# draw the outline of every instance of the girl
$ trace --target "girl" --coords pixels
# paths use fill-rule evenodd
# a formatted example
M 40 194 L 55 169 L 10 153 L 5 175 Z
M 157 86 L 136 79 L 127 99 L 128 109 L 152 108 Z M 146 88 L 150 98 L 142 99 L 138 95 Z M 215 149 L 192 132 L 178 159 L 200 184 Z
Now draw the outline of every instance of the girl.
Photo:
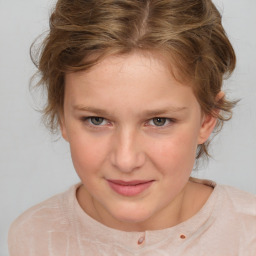
M 67 191 L 33 207 L 20 216 L 12 225 L 9 235 L 9 245 L 10 255 L 60 255 L 252 255 L 256 254 L 256 200 L 255 196 L 227 186 L 218 185 L 211 181 L 194 179 L 190 177 L 195 161 L 208 154 L 209 137 L 214 129 L 219 129 L 231 116 L 231 110 L 235 103 L 227 100 L 222 90 L 223 77 L 232 73 L 236 60 L 234 51 L 221 24 L 221 17 L 213 3 L 209 0 L 59 0 L 50 18 L 50 31 L 42 46 L 38 67 L 41 77 L 40 84 L 47 89 L 48 99 L 44 114 L 46 122 L 52 131 L 60 129 L 64 139 L 69 143 L 74 167 L 81 181 Z

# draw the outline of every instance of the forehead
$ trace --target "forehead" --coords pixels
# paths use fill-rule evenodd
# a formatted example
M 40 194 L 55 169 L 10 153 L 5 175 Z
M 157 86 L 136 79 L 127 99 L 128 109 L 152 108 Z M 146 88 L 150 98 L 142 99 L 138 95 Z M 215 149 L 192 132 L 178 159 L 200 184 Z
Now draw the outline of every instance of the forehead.
M 114 104 L 127 105 L 125 106 L 136 105 L 142 107 L 142 104 L 150 104 L 158 107 L 166 102 L 170 102 L 179 108 L 181 104 L 189 104 L 190 100 L 195 100 L 191 87 L 186 84 L 177 81 L 170 69 L 170 64 L 160 56 L 156 55 L 134 53 L 127 55 L 109 56 L 88 70 L 74 73 L 67 74 L 65 79 L 66 87 L 65 98 L 74 104 L 82 104 L 84 101 L 89 102 L 97 101 L 97 104 L 104 105 L 108 107 Z
M 66 84 L 71 82 L 69 78 L 79 80 L 85 79 L 87 82 L 92 80 L 96 81 L 101 80 L 115 80 L 116 77 L 126 74 L 128 79 L 133 77 L 138 79 L 140 73 L 147 74 L 148 77 L 154 78 L 158 77 L 167 78 L 167 77 L 171 80 L 176 80 L 177 83 L 188 86 L 193 83 L 183 76 L 181 71 L 176 68 L 171 56 L 164 55 L 164 53 L 159 51 L 144 51 L 134 51 L 130 53 L 126 54 L 117 54 L 104 57 L 99 61 L 94 61 L 94 59 L 97 59 L 97 55 L 91 56 L 89 60 L 84 60 L 84 63 L 91 62 L 96 64 L 92 65 L 89 69 L 76 72 L 77 73 L 67 73 L 65 76 L 65 80 Z

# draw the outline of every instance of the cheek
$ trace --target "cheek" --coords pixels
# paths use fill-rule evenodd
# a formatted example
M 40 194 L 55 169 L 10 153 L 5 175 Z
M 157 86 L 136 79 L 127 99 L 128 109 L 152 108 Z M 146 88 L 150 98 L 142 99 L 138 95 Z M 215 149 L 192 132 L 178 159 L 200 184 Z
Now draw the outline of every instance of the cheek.
M 158 165 L 162 165 L 163 167 L 168 166 L 174 170 L 192 169 L 194 164 L 196 153 L 197 143 L 195 137 L 188 133 L 183 132 L 169 137 L 157 142 L 150 153 L 152 157 Z
M 77 137 L 73 137 L 70 141 L 70 147 L 72 159 L 75 168 L 77 173 L 80 177 L 81 178 L 84 176 L 94 172 L 99 169 L 99 167 L 104 164 L 103 163 L 106 157 L 107 147 L 108 144 L 101 140 L 101 141 L 87 137 L 75 136 Z

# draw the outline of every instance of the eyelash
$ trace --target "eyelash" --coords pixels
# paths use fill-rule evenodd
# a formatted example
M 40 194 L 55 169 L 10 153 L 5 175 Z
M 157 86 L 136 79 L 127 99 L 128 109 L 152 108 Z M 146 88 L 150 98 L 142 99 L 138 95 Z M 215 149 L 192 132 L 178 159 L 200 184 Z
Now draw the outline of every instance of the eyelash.
M 147 123 L 150 125 L 149 123 L 152 122 L 154 122 L 154 119 L 164 119 L 164 121 L 165 121 L 163 125 L 157 126 L 159 125 L 152 125 L 153 127 L 158 128 L 164 128 L 169 126 L 174 123 L 175 123 L 175 120 L 171 118 L 161 117 L 155 117 L 151 119 L 149 119 Z
M 93 128 L 97 129 L 101 127 L 102 126 L 104 126 L 100 124 L 98 125 L 93 124 L 91 120 L 93 118 L 102 118 L 103 120 L 103 122 L 108 120 L 105 119 L 105 118 L 97 116 L 89 116 L 87 117 L 83 117 L 81 118 L 82 122 L 88 123 L 87 124 L 87 125 Z M 107 123 L 109 123 L 108 121 Z
M 160 128 L 165 128 L 171 125 L 176 122 L 176 120 L 172 118 L 160 117 L 155 117 L 146 121 L 146 126 L 151 126 L 155 128 L 162 129 Z M 87 124 L 88 126 L 95 129 L 99 129 L 106 125 L 107 124 L 109 124 L 108 120 L 102 117 L 98 116 L 89 116 L 87 117 L 83 117 L 81 118 L 82 122 L 88 123 Z M 107 123 L 102 125 L 103 124 L 96 125 L 91 122 L 92 118 L 102 118 L 104 123 L 105 122 Z M 150 122 L 154 122 L 154 119 L 165 119 L 165 121 L 164 125 L 160 125 L 160 126 L 150 124 Z

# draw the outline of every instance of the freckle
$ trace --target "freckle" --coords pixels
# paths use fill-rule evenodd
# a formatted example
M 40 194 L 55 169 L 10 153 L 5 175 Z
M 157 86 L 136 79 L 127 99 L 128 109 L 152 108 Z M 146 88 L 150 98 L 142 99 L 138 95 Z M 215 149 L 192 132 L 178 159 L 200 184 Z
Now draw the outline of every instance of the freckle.
M 185 239 L 187 237 L 183 234 L 181 234 L 180 237 L 181 239 Z

